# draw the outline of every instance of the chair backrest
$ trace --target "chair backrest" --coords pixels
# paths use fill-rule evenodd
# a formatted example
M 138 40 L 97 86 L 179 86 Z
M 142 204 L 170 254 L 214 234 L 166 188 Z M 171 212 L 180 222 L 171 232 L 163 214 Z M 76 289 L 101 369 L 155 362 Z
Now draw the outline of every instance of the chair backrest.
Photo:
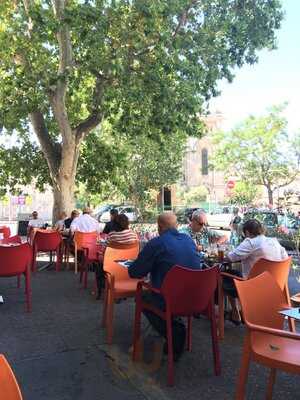
M 284 294 L 274 278 L 269 272 L 265 272 L 253 278 L 243 281 L 234 280 L 235 284 L 241 304 L 244 318 L 246 324 L 250 322 L 250 323 L 273 328 L 282 329 L 284 320 L 284 317 L 278 313 L 278 310 L 282 309 L 286 303 Z
M 97 238 L 98 234 L 95 230 L 95 232 L 85 232 L 75 231 L 73 239 L 76 245 L 77 250 L 79 250 L 83 248 L 89 248 L 90 246 L 94 246 L 96 243 Z
M 4 355 L 0 354 L 0 399 L 7 400 L 22 400 L 23 398 L 21 392 L 14 374 L 11 368 Z
M 210 302 L 213 298 L 217 286 L 219 270 L 217 266 L 203 270 L 196 270 L 183 267 L 176 265 L 170 269 L 166 275 L 161 288 L 161 291 L 170 307 L 171 313 L 175 315 L 189 316 L 206 310 Z
M 32 261 L 32 247 L 27 243 L 17 245 L 8 247 L 0 246 L 0 276 L 12 276 L 20 274 L 26 271 L 27 267 Z
M 125 245 L 117 244 L 110 244 L 106 249 L 104 255 L 103 268 L 105 272 L 109 272 L 110 274 L 114 275 L 115 279 L 120 280 L 125 280 L 130 279 L 128 273 L 127 268 L 121 266 L 114 260 L 136 259 L 138 255 L 139 251 L 139 241 L 133 243 Z
M 21 244 L 22 242 L 22 240 L 20 236 L 18 235 L 14 235 L 16 236 L 11 236 L 8 238 L 7 238 L 0 240 L 0 244 L 4 244 L 17 243 Z
M 37 251 L 49 251 L 56 250 L 61 243 L 62 239 L 61 235 L 58 231 L 54 230 L 37 230 L 35 233 L 33 241 L 33 245 Z
M 10 237 L 11 233 L 10 228 L 6 226 L 0 226 L 0 233 L 3 234 L 3 238 L 5 239 Z
M 266 271 L 270 273 L 273 277 L 281 289 L 283 290 L 288 280 L 289 273 L 291 261 L 291 257 L 289 257 L 282 261 L 272 261 L 264 259 L 259 259 L 254 265 L 250 271 L 248 278 L 250 279 L 255 277 Z

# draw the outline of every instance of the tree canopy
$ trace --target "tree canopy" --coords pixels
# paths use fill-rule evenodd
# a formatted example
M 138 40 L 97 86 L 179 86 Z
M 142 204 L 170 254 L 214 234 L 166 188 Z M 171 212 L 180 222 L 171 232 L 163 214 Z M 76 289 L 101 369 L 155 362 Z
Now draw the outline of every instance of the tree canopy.
M 262 116 L 257 117 L 251 116 L 234 129 L 229 132 L 217 132 L 213 139 L 216 146 L 214 159 L 213 163 L 216 168 L 223 171 L 228 175 L 233 175 L 240 179 L 248 185 L 260 185 L 265 187 L 268 193 L 269 203 L 273 205 L 273 194 L 276 189 L 283 187 L 293 182 L 299 173 L 300 151 L 299 138 L 291 139 L 287 133 L 287 120 L 282 116 L 283 106 L 273 107 L 269 112 Z
M 217 94 L 217 82 L 223 78 L 232 81 L 234 67 L 257 62 L 257 50 L 275 47 L 275 33 L 279 26 L 283 16 L 279 0 L 144 0 L 2 0 L 0 6 L 0 125 L 5 127 L 6 132 L 17 132 L 21 139 L 18 145 L 19 151 L 7 153 L 16 162 L 20 160 L 24 173 L 20 178 L 39 175 L 39 169 L 26 170 L 23 157 L 34 158 L 39 146 L 46 161 L 49 174 L 48 180 L 53 187 L 56 211 L 69 210 L 72 204 L 80 147 L 92 130 L 106 120 L 121 137 L 125 135 L 134 138 L 143 135 L 160 140 L 162 136 L 169 137 L 174 134 L 201 135 L 203 128 L 198 115 L 204 112 L 208 99 Z M 15 168 L 14 178 L 8 179 L 7 186 L 18 181 L 19 177 Z M 37 141 L 32 140 L 32 129 Z

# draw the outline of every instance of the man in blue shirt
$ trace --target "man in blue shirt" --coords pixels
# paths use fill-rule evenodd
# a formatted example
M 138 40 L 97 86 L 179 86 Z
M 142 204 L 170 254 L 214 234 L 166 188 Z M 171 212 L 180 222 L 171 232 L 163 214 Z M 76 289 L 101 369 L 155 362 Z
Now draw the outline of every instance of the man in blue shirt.
M 201 261 L 194 242 L 190 237 L 185 234 L 179 233 L 177 229 L 177 220 L 175 215 L 170 212 L 161 214 L 158 218 L 158 231 L 160 236 L 155 238 L 148 242 L 138 257 L 128 270 L 130 277 L 135 278 L 141 278 L 146 276 L 150 273 L 151 282 L 153 287 L 160 288 L 167 273 L 174 265 L 178 265 L 192 269 L 201 269 Z M 174 358 L 178 360 L 179 355 L 183 352 L 185 344 L 185 326 L 181 321 L 174 319 L 172 324 L 173 332 L 173 338 Z M 145 309 L 144 314 L 157 332 L 166 338 L 166 323 L 158 316 Z M 166 308 L 162 297 L 150 292 L 146 292 L 142 295 L 144 300 L 163 310 Z

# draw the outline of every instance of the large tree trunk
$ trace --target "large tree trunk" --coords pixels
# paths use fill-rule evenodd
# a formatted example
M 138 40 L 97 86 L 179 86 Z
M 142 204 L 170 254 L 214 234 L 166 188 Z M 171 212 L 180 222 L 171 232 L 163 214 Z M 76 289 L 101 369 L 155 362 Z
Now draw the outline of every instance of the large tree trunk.
M 53 222 L 59 218 L 61 212 L 66 212 L 69 217 L 71 212 L 74 207 L 74 198 L 75 180 L 78 161 L 79 153 L 79 143 L 73 140 L 66 143 L 62 143 L 61 160 L 59 167 L 54 176 L 52 176 L 53 188 L 54 203 L 53 208 Z
M 74 208 L 74 180 L 71 178 L 67 179 L 63 179 L 59 181 L 60 182 L 53 187 L 53 197 L 54 201 L 53 206 L 53 215 L 52 213 L 53 222 L 59 220 L 61 212 L 65 212 L 69 217 L 71 212 Z
M 269 186 L 267 186 L 268 198 L 270 206 L 271 205 L 273 205 L 273 191 L 271 187 Z

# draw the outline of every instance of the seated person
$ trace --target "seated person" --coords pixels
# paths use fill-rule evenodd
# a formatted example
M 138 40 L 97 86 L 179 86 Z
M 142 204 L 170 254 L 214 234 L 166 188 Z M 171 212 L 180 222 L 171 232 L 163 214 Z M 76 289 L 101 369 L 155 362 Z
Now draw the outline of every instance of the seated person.
M 70 229 L 72 234 L 76 231 L 85 232 L 100 232 L 100 226 L 96 219 L 91 216 L 92 211 L 89 207 L 85 207 L 82 214 L 74 219 L 70 225 Z
M 79 217 L 79 213 L 78 210 L 73 210 L 71 213 L 71 214 L 70 218 L 65 219 L 64 222 L 64 228 L 66 229 L 70 229 L 71 224 L 75 218 Z
M 115 243 L 120 244 L 129 244 L 133 243 L 137 241 L 137 236 L 135 232 L 130 229 L 129 228 L 129 222 L 128 217 L 124 214 L 120 214 L 115 218 L 115 222 L 114 227 L 115 227 L 115 231 L 110 232 L 107 238 L 107 244 Z
M 132 278 L 141 278 L 147 276 L 150 272 L 151 282 L 154 288 L 160 288 L 168 271 L 175 265 L 186 267 L 193 269 L 200 269 L 201 261 L 194 242 L 190 237 L 185 234 L 178 232 L 176 216 L 171 212 L 162 213 L 158 218 L 158 231 L 160 236 L 154 238 L 147 243 L 141 252 L 138 257 L 128 269 L 129 276 Z M 178 359 L 184 350 L 186 331 L 184 323 L 175 318 L 172 320 L 173 339 L 174 359 Z M 150 323 L 159 334 L 166 338 L 166 323 L 158 316 L 145 309 L 144 313 Z M 163 310 L 165 307 L 163 299 L 159 296 L 150 292 L 145 292 L 143 295 L 144 300 Z
M 68 215 L 64 212 L 61 212 L 59 218 L 59 220 L 57 220 L 54 226 L 54 228 L 58 231 L 63 231 L 65 229 L 65 225 L 64 223 L 67 216 Z
M 241 272 L 234 270 L 227 271 L 231 274 L 247 278 L 250 271 L 253 266 L 259 259 L 263 258 L 272 261 L 280 261 L 285 260 L 288 256 L 285 249 L 280 244 L 276 238 L 268 237 L 264 236 L 264 229 L 260 222 L 255 219 L 247 220 L 243 225 L 243 233 L 245 238 L 241 244 L 228 254 L 228 260 L 231 262 L 236 262 L 241 261 L 242 269 L 242 274 Z M 234 284 L 233 279 L 224 277 L 224 283 L 223 287 L 224 291 L 229 297 L 232 308 L 231 322 L 240 323 L 240 315 L 236 300 L 237 294 Z
M 180 230 L 180 232 L 184 233 L 188 235 L 195 241 L 198 251 L 201 251 L 206 246 L 213 243 L 219 244 L 226 243 L 227 239 L 226 235 L 224 235 L 208 228 L 207 225 L 207 218 L 205 212 L 202 210 L 197 210 L 193 212 L 190 224 L 189 226 Z
M 118 227 L 116 220 L 116 219 L 118 215 L 118 210 L 116 209 L 111 209 L 110 212 L 110 221 L 106 223 L 104 229 L 103 228 L 103 233 L 108 234 L 111 232 L 116 231 Z
M 29 220 L 28 226 L 28 230 L 29 232 L 30 228 L 43 228 L 45 225 L 44 219 L 38 218 L 38 213 L 37 211 L 33 211 L 32 215 L 32 219 Z

